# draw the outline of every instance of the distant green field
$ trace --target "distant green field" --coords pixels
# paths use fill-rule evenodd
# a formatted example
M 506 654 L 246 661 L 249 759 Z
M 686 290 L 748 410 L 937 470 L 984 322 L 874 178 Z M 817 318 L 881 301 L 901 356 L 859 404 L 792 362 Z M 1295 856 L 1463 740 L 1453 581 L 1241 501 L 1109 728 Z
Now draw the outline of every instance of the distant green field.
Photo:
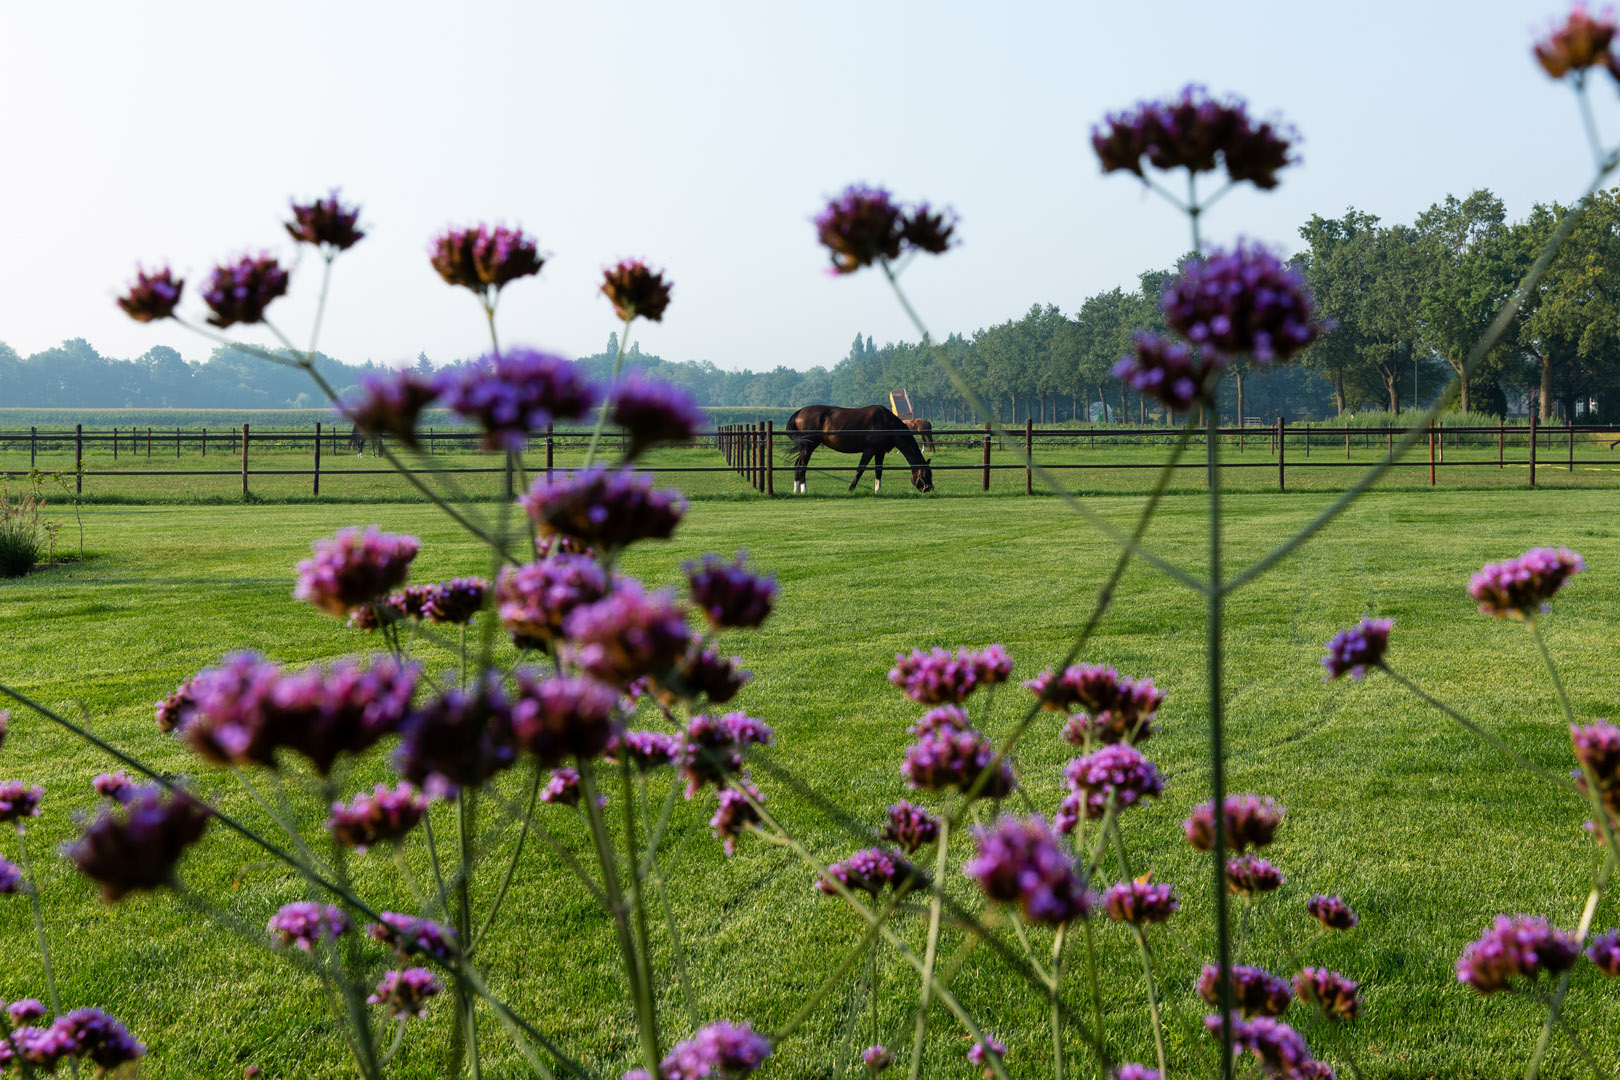
M 1348 1076 L 1347 1049 L 1369 1080 L 1518 1076 L 1534 1042 L 1543 1007 L 1513 994 L 1483 1000 L 1457 985 L 1452 964 L 1496 912 L 1535 912 L 1571 927 L 1584 899 L 1591 852 L 1578 800 L 1507 765 L 1495 752 L 1381 678 L 1324 687 L 1318 661 L 1328 635 L 1367 612 L 1396 618 L 1392 661 L 1548 769 L 1570 767 L 1569 740 L 1524 629 L 1477 615 L 1463 588 L 1472 569 L 1537 543 L 1570 543 L 1591 566 L 1558 599 L 1546 626 L 1581 718 L 1615 714 L 1614 613 L 1620 602 L 1620 491 L 1375 491 L 1311 545 L 1229 601 L 1230 786 L 1275 795 L 1290 811 L 1272 855 L 1290 881 L 1271 903 L 1304 956 L 1360 979 L 1367 1013 L 1340 1031 L 1305 1025 L 1314 1049 Z M 761 632 L 723 638 L 756 675 L 736 704 L 776 727 L 778 744 L 767 756 L 870 827 L 904 791 L 897 767 L 917 712 L 884 679 L 896 650 L 1004 641 L 1023 680 L 1058 658 L 1083 618 L 1115 551 L 1053 499 L 872 497 L 835 500 L 699 501 L 673 541 L 631 551 L 625 570 L 671 585 L 684 558 L 742 547 L 782 581 L 780 608 Z M 269 817 L 229 774 L 205 767 L 153 727 L 151 702 L 232 649 L 255 648 L 288 662 L 328 658 L 375 644 L 292 600 L 292 568 L 314 537 L 368 522 L 420 535 L 419 580 L 486 571 L 486 557 L 428 506 L 382 502 L 372 506 L 92 507 L 86 513 L 88 560 L 0 584 L 0 678 L 91 724 L 103 736 L 193 780 L 227 810 L 271 830 Z M 14 709 L 2 776 L 46 784 L 45 815 L 29 826 L 65 1005 L 103 1004 L 152 1047 L 145 1078 L 235 1077 L 256 1064 L 267 1078 L 353 1076 L 314 982 L 164 894 L 106 908 L 55 852 L 96 803 L 87 781 L 110 762 L 42 721 Z M 665 864 L 703 1018 L 747 1019 L 769 1031 L 789 1017 L 857 933 L 855 919 L 815 890 L 791 852 L 747 838 L 724 860 L 706 825 L 713 799 L 677 800 Z M 1180 822 L 1207 789 L 1200 604 L 1153 572 L 1133 568 L 1086 658 L 1155 679 L 1170 695 L 1149 752 L 1169 777 L 1166 794 L 1127 821 L 1139 865 L 1181 889 L 1184 908 L 1160 941 L 1173 1075 L 1208 1075 L 1192 982 L 1212 948 L 1206 864 L 1182 840 Z M 631 1027 L 610 931 L 546 847 L 531 844 L 500 931 L 481 954 L 495 989 L 607 1079 L 631 1067 Z M 303 896 L 289 875 L 219 829 L 183 864 L 184 879 L 256 935 L 278 905 Z M 1013 1076 L 1042 1075 L 1048 1041 L 1044 1003 L 983 947 L 970 955 L 951 985 L 1007 1046 Z M 839 993 L 778 1051 L 760 1079 L 854 1077 L 868 1020 L 854 991 Z M 1139 970 L 1125 933 L 1099 926 L 1108 1043 L 1125 1058 L 1151 1060 Z M 1322 493 L 1233 495 L 1225 532 L 1233 565 L 1254 558 L 1317 511 Z M 1575 979 L 1568 1015 L 1606 1068 L 1620 1060 L 1620 995 L 1587 964 Z M 840 858 L 863 844 L 782 781 L 756 772 L 770 805 L 822 859 Z M 0 902 L 0 959 L 10 997 L 43 993 L 26 902 Z M 1051 813 L 1071 750 L 1051 722 L 1026 739 L 1018 760 L 1033 804 Z M 1205 547 L 1204 499 L 1171 497 L 1150 540 L 1155 550 L 1189 567 Z M 880 970 L 881 1037 L 906 1046 L 916 980 L 887 949 Z M 398 1077 L 437 1076 L 449 1021 L 441 1000 L 406 1045 Z M 1313 939 L 1301 906 L 1315 890 L 1344 893 L 1363 921 L 1351 934 Z M 925 1076 L 970 1080 L 965 1041 L 943 1011 L 934 1020 Z M 406 911 L 410 894 L 384 856 L 361 859 L 360 891 Z M 1243 959 L 1286 971 L 1287 952 L 1260 919 Z M 518 1075 L 512 1046 L 490 1023 L 484 1075 Z M 995 697 L 985 727 L 1004 735 L 1024 701 L 1012 686 Z M 324 817 L 300 770 L 287 783 L 310 834 Z M 578 822 L 561 809 L 550 819 L 570 851 L 586 851 Z M 654 925 L 655 963 L 664 986 L 675 985 L 667 933 Z M 1560 1038 L 1544 1075 L 1587 1075 Z M 350 792 L 386 775 L 378 754 L 342 779 Z M 1096 508 L 1118 524 L 1133 519 L 1137 498 L 1101 498 Z M 486 903 L 500 876 L 498 856 L 477 872 L 474 903 Z M 690 1030 L 678 992 L 661 999 L 670 1035 Z M 416 654 L 432 672 L 453 666 L 452 652 L 418 640 Z M 1599 928 L 1620 924 L 1620 904 L 1611 894 L 1596 913 Z M 1064 993 L 1079 1015 L 1090 1007 L 1078 975 Z M 951 894 L 976 908 L 971 888 L 953 871 Z M 916 946 L 922 920 L 905 916 L 900 932 Z M 1069 1040 L 1070 1061 L 1089 1077 L 1079 1039 Z
M 342 426 L 346 432 L 348 425 L 329 408 L 297 409 L 88 408 L 0 408 L 0 432 L 26 431 L 31 425 L 42 429 L 69 430 L 81 424 L 88 428 L 140 428 L 172 429 L 176 427 L 222 429 L 248 424 L 257 429 L 277 430 L 312 429 L 316 423 Z M 780 426 L 793 413 L 793 408 L 725 406 L 705 407 L 710 424 L 757 423 L 773 420 Z M 446 409 L 426 409 L 421 423 L 442 428 L 457 427 L 458 419 Z

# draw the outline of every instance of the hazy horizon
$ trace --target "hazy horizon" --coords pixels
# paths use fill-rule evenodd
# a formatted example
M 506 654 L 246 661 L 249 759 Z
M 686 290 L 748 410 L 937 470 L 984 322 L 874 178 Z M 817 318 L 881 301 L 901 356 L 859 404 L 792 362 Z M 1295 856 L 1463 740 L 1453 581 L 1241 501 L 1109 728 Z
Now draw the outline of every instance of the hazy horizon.
M 191 1 L 149 6 L 0 6 L 0 92 L 19 106 L 0 113 L 11 212 L 1 228 L 0 338 L 24 355 L 82 336 L 107 355 L 134 356 L 159 343 L 201 360 L 213 344 L 173 326 L 137 326 L 112 303 L 139 263 L 169 262 L 195 286 L 221 258 L 261 249 L 296 256 L 281 226 L 288 200 L 339 188 L 362 207 L 368 238 L 339 261 L 322 350 L 351 363 L 457 359 L 487 347 L 481 317 L 471 294 L 442 285 L 426 262 L 428 240 L 447 225 L 499 220 L 528 229 L 552 256 L 541 276 L 509 288 L 501 310 L 502 339 L 584 356 L 599 351 L 616 324 L 596 286 L 602 266 L 633 255 L 666 269 L 676 288 L 664 324 L 636 324 L 641 348 L 670 360 L 709 360 L 726 369 L 832 365 L 859 331 L 881 342 L 916 337 L 878 277 L 830 278 L 809 221 L 825 197 L 860 179 L 958 210 L 962 247 L 912 266 L 905 282 L 936 333 L 969 332 L 1050 302 L 1071 313 L 1085 296 L 1172 262 L 1187 246 L 1184 221 L 1129 177 L 1101 175 L 1089 145 L 1089 127 L 1107 111 L 1196 82 L 1245 96 L 1259 115 L 1278 114 L 1301 130 L 1303 161 L 1273 194 L 1236 190 L 1207 219 L 1206 239 L 1219 244 L 1245 234 L 1292 250 L 1302 221 L 1354 207 L 1400 222 L 1446 195 L 1488 186 L 1520 217 L 1537 201 L 1571 200 L 1590 178 L 1590 160 L 1569 88 L 1548 81 L 1530 58 L 1530 41 L 1566 4 L 1241 4 L 1162 3 L 1147 24 L 1140 11 L 1057 4 L 585 6 L 480 3 L 446 9 L 420 5 L 286 3 L 268 13 Z M 303 342 L 318 286 L 318 263 L 306 257 L 272 317 Z M 1610 138 L 1620 134 L 1614 85 L 1602 76 L 1594 94 Z

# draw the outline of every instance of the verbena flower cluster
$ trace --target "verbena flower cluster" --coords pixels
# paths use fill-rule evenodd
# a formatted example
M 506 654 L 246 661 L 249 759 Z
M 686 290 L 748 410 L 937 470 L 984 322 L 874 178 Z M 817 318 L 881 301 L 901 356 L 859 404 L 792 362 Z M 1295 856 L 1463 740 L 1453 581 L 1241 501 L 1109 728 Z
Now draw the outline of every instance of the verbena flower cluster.
M 690 1039 L 676 1044 L 660 1065 L 662 1080 L 738 1080 L 756 1071 L 772 1051 L 770 1040 L 755 1032 L 748 1023 L 737 1024 L 721 1021 L 702 1028 Z
M 1089 917 L 1097 898 L 1088 890 L 1070 855 L 1064 849 L 1056 832 L 1039 815 L 1022 820 L 1005 816 L 994 827 L 975 830 L 976 857 L 964 866 L 964 873 L 976 880 L 990 900 L 1017 905 L 1025 918 L 1036 923 L 1058 924 Z
M 1063 734 L 1069 742 L 1082 747 L 1123 742 L 1134 745 L 1152 737 L 1155 730 L 1151 724 L 1165 700 L 1165 694 L 1149 679 L 1137 679 L 1121 676 L 1114 668 L 1100 665 L 1074 665 L 1057 674 L 1049 669 L 1023 684 L 1036 695 L 1044 710 L 1075 713 L 1067 719 Z
M 980 687 L 994 686 L 1006 681 L 1011 671 L 1011 661 L 999 644 L 993 644 L 977 651 L 962 647 L 954 655 L 945 649 L 935 648 L 926 653 L 918 650 L 896 656 L 895 667 L 889 672 L 889 680 L 911 699 L 923 704 L 933 704 L 963 702 Z
M 1193 173 L 1208 172 L 1223 164 L 1232 183 L 1249 182 L 1264 190 L 1277 186 L 1276 172 L 1298 160 L 1289 154 L 1298 133 L 1273 121 L 1254 122 L 1242 100 L 1213 100 L 1202 86 L 1188 85 L 1177 99 L 1163 102 L 1142 102 L 1134 108 L 1110 115 L 1092 131 L 1092 144 L 1105 172 L 1123 170 L 1145 178 L 1144 162 L 1162 170 L 1186 169 Z
M 359 207 L 341 203 L 337 192 L 333 191 L 328 197 L 302 204 L 295 202 L 292 206 L 293 220 L 284 224 L 288 234 L 296 241 L 324 249 L 329 257 L 350 248 L 367 234 L 356 226 L 360 213 Z
M 0 1041 L 0 1058 L 18 1067 L 20 1075 L 51 1074 L 62 1060 L 75 1060 L 95 1069 L 98 1076 L 111 1074 L 138 1061 L 146 1055 L 146 1047 L 134 1038 L 122 1023 L 99 1008 L 83 1008 L 61 1015 L 47 1029 L 20 1024 Z M 35 1009 L 37 1002 L 31 999 L 14 1004 L 28 1006 L 13 1016 L 43 1019 L 43 1008 Z
M 166 797 L 160 788 L 146 788 L 113 807 L 104 810 L 64 852 L 83 874 L 101 885 L 104 899 L 112 903 L 133 891 L 148 891 L 174 883 L 177 864 L 185 851 L 202 837 L 212 812 L 183 791 L 176 791 Z
M 252 325 L 262 322 L 268 304 L 287 293 L 289 274 L 272 255 L 262 254 L 258 256 L 244 256 L 235 262 L 221 265 L 215 268 L 203 290 L 203 299 L 211 311 L 208 322 L 222 329 L 238 324 Z
M 522 451 L 530 435 L 555 422 L 581 419 L 600 402 L 601 392 L 578 365 L 562 357 L 520 346 L 492 354 L 443 375 L 437 385 L 445 407 L 480 426 L 482 432 L 485 449 Z
M 660 444 L 682 445 L 691 443 L 705 424 L 705 415 L 685 390 L 670 383 L 644 378 L 635 372 L 612 391 L 612 405 L 609 417 L 627 435 L 626 460 L 638 459 L 649 449 Z
M 1521 916 L 1497 916 L 1491 928 L 1466 948 L 1456 966 L 1458 980 L 1482 994 L 1490 994 L 1508 988 L 1510 979 L 1517 977 L 1533 981 L 1543 972 L 1560 973 L 1572 967 L 1579 954 L 1579 945 L 1573 936 L 1553 927 L 1542 917 Z
M 352 924 L 341 908 L 308 901 L 301 901 L 284 905 L 269 922 L 269 931 L 276 944 L 283 946 L 293 945 L 305 951 L 312 951 L 320 941 L 334 939 L 349 930 Z
M 701 561 L 685 563 L 693 606 L 704 615 L 713 630 L 756 627 L 762 624 L 774 607 L 778 589 L 774 576 L 758 576 L 745 568 L 746 553 L 739 552 L 735 560 L 729 563 L 714 553 L 706 553 Z
M 1603 67 L 1620 80 L 1620 60 L 1610 51 L 1617 27 L 1612 12 L 1607 10 L 1593 17 L 1583 4 L 1576 4 L 1565 22 L 1555 28 L 1544 38 L 1534 44 L 1533 51 L 1537 60 L 1550 77 L 1560 80 L 1571 73 L 1582 73 L 1594 67 Z
M 672 285 L 664 279 L 663 272 L 653 270 L 640 260 L 625 260 L 604 271 L 601 292 L 608 298 L 620 320 L 627 323 L 638 317 L 657 322 L 661 320 L 670 300 Z
M 909 250 L 939 255 L 950 248 L 956 222 L 955 215 L 948 210 L 934 212 L 926 202 L 910 206 L 900 204 L 886 189 L 853 184 L 831 201 L 815 219 L 819 242 L 830 254 L 834 274 L 848 274 L 880 262 L 892 262 Z
M 687 501 L 674 490 L 654 490 L 652 477 L 627 468 L 617 470 L 595 465 L 588 469 L 538 478 L 527 493 L 518 500 L 539 532 L 562 534 L 604 551 L 614 551 L 640 540 L 669 538 L 685 515 Z
M 1057 826 L 1066 833 L 1072 830 L 1081 818 L 1099 819 L 1111 810 L 1118 815 L 1145 799 L 1162 795 L 1163 779 L 1156 766 L 1131 745 L 1116 742 L 1068 763 L 1064 773 L 1071 793 L 1064 799 Z
M 1189 261 L 1165 290 L 1160 305 L 1168 326 L 1213 363 L 1243 355 L 1262 365 L 1286 361 L 1317 338 L 1325 329 L 1316 319 L 1314 305 L 1302 271 L 1287 265 L 1260 244 L 1240 241 L 1230 250 L 1215 250 L 1205 257 Z
M 371 794 L 359 793 L 349 803 L 333 802 L 327 827 L 334 840 L 361 853 L 378 844 L 400 842 L 419 824 L 427 805 L 415 788 L 404 782 L 393 788 L 379 783 Z
M 1276 1017 L 1282 1016 L 1294 998 L 1294 989 L 1289 981 L 1257 967 L 1245 965 L 1235 965 L 1230 970 L 1230 983 L 1233 1003 L 1245 1019 L 1259 1016 Z M 1208 1004 L 1218 1007 L 1221 998 L 1219 971 L 1215 965 L 1205 965 L 1196 986 L 1197 995 Z
M 354 528 L 341 529 L 334 537 L 315 541 L 312 545 L 313 557 L 297 564 L 299 579 L 294 595 L 332 616 L 342 616 L 362 605 L 377 599 L 404 582 L 420 546 L 415 537 L 384 533 L 374 525 L 362 531 Z
M 1327 643 L 1327 655 L 1321 660 L 1326 670 L 1325 680 L 1332 681 L 1348 674 L 1352 679 L 1361 679 L 1371 669 L 1381 666 L 1387 649 L 1393 622 L 1388 619 L 1364 618 L 1360 624 L 1340 632 Z
M 1526 620 L 1550 609 L 1550 600 L 1572 576 L 1585 569 L 1582 557 L 1567 548 L 1538 547 L 1530 550 L 1517 558 L 1484 566 L 1470 581 L 1469 593 L 1478 603 L 1481 612 L 1500 618 Z
M 520 229 L 481 224 L 474 227 L 449 230 L 435 238 L 430 248 L 430 260 L 434 269 L 447 284 L 466 288 L 487 299 L 512 282 L 539 273 L 545 261 L 539 254 L 537 242 Z
M 1241 852 L 1248 848 L 1262 848 L 1271 843 L 1287 811 L 1272 798 L 1245 794 L 1229 795 L 1223 802 L 1225 846 L 1230 852 Z M 1188 841 L 1197 851 L 1208 852 L 1214 850 L 1214 812 L 1212 803 L 1206 802 L 1195 807 L 1191 815 L 1182 825 Z

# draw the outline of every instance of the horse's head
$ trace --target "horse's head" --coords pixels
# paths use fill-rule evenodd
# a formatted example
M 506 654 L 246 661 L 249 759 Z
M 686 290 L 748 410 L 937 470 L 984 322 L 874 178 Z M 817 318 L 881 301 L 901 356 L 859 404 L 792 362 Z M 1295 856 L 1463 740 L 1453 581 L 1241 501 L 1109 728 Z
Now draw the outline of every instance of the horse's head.
M 931 466 L 931 459 L 924 459 L 922 465 L 912 469 L 912 482 L 919 492 L 926 493 L 932 493 L 934 489 Z

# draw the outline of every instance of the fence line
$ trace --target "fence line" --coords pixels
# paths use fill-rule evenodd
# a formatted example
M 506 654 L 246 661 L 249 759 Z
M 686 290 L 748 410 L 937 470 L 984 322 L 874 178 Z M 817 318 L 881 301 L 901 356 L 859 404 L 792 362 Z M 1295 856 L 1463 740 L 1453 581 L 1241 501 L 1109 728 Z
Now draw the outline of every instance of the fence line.
M 154 450 L 171 440 L 177 461 L 185 444 L 192 443 L 206 460 L 211 432 L 206 428 L 84 430 L 83 424 L 68 430 L 0 431 L 0 448 L 28 440 L 30 471 L 36 469 L 39 452 L 72 444 L 76 492 L 83 494 L 84 478 L 240 476 L 243 496 L 249 495 L 252 476 L 309 476 L 313 495 L 319 496 L 321 475 L 393 475 L 394 468 L 323 468 L 322 448 L 354 447 L 350 436 L 317 422 L 313 431 L 253 431 L 249 425 L 212 432 L 215 449 L 241 455 L 238 468 L 212 469 L 98 470 L 84 468 L 86 448 L 110 448 L 115 462 L 123 452 L 153 460 Z M 1477 457 L 1446 462 L 1446 450 L 1496 445 L 1498 468 L 1527 467 L 1529 487 L 1535 487 L 1538 467 L 1620 466 L 1620 458 L 1576 457 L 1578 442 L 1608 441 L 1610 451 L 1620 444 L 1620 426 L 1544 425 L 1532 417 L 1527 425 L 1459 426 L 1429 425 L 1424 456 L 1421 443 L 1411 448 L 1418 456 L 1395 461 L 1395 468 L 1427 468 L 1431 487 L 1444 467 L 1489 465 Z M 990 491 L 992 472 L 1023 469 L 1026 495 L 1034 492 L 1032 460 L 1049 471 L 1158 469 L 1156 461 L 1042 461 L 1038 450 L 1065 445 L 1167 445 L 1178 437 L 1176 430 L 1161 427 L 1039 428 L 1026 419 L 1021 447 L 1013 445 L 1011 461 L 995 461 L 994 453 L 1009 454 L 1007 442 L 995 436 L 990 427 L 933 429 L 932 443 L 980 450 L 978 463 L 930 463 L 933 472 L 979 472 L 982 491 Z M 1364 468 L 1367 462 L 1351 460 L 1354 448 L 1390 450 L 1407 429 L 1397 427 L 1328 429 L 1289 425 L 1279 419 L 1274 425 L 1218 428 L 1217 437 L 1245 452 L 1249 443 L 1266 446 L 1267 460 L 1222 460 L 1221 469 L 1277 469 L 1277 489 L 1286 490 L 1288 469 Z M 786 454 L 779 467 L 796 466 L 791 432 L 777 432 L 774 421 L 720 426 L 697 434 L 688 446 L 717 451 L 721 465 L 648 466 L 644 471 L 655 473 L 733 472 L 762 495 L 774 497 L 778 454 Z M 309 446 L 312 456 L 310 468 L 253 468 L 253 446 Z M 468 430 L 430 431 L 418 440 L 429 459 L 441 450 L 479 450 L 480 433 Z M 553 474 L 557 447 L 584 446 L 589 432 L 557 432 L 550 426 L 532 440 L 543 451 L 545 475 Z M 508 457 L 500 464 L 413 468 L 420 474 L 505 474 L 510 487 L 514 466 L 528 471 L 526 462 Z M 853 472 L 857 465 L 826 465 L 824 456 L 814 468 L 819 472 Z M 842 432 L 848 435 L 890 433 L 890 429 Z M 3 469 L 0 477 L 27 475 L 23 469 Z M 1182 462 L 1177 468 L 1205 469 L 1204 462 Z M 1526 449 L 1525 457 L 1508 457 L 1509 447 Z M 1325 458 L 1342 447 L 1343 460 Z

